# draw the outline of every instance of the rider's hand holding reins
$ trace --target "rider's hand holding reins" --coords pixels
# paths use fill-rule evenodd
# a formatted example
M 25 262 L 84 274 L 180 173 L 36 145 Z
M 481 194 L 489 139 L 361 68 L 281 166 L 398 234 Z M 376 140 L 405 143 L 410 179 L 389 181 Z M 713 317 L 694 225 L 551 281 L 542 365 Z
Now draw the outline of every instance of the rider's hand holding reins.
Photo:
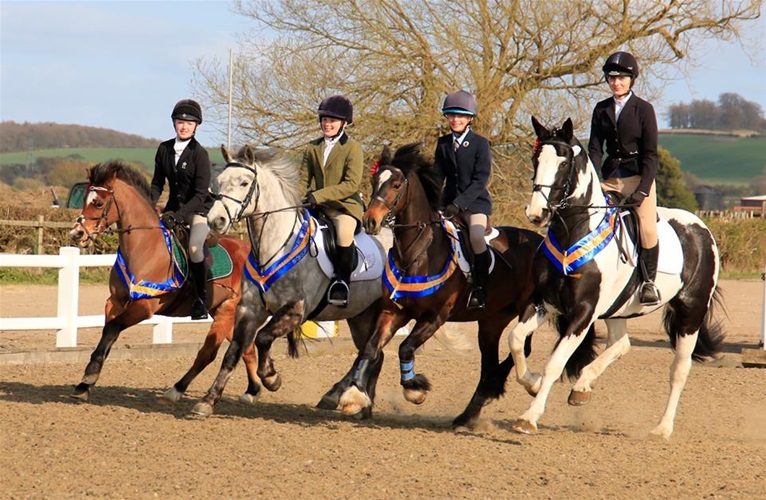
M 307 193 L 302 202 L 305 205 L 312 209 L 316 208 L 317 203 L 315 198 L 313 194 L 311 193 Z
M 444 209 L 443 214 L 444 218 L 448 219 L 452 219 L 453 218 L 459 213 L 460 209 L 456 204 L 452 203 L 451 203 Z
M 637 190 L 627 197 L 622 205 L 639 207 L 643 201 L 648 195 L 640 190 Z
M 175 217 L 174 212 L 167 212 L 162 214 L 160 218 L 164 226 L 168 229 L 173 229 L 179 222 Z

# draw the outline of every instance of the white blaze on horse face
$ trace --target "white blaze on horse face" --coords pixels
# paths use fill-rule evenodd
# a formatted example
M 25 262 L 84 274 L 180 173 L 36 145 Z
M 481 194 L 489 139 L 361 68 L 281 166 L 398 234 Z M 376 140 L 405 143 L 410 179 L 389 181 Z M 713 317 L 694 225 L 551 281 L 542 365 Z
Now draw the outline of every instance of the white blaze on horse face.
M 543 212 L 548 206 L 548 201 L 551 191 L 551 187 L 555 182 L 555 177 L 558 172 L 560 164 L 567 159 L 558 155 L 556 149 L 553 145 L 543 145 L 538 156 L 536 172 L 533 180 L 534 186 L 540 186 L 538 189 L 533 191 L 529 204 L 526 209 L 526 214 L 529 219 L 539 219 L 543 216 Z
M 392 174 L 393 173 L 389 170 L 385 170 L 379 174 L 376 189 L 376 191 L 380 189 L 381 186 L 391 178 Z
M 85 199 L 84 206 L 86 206 L 94 202 L 95 198 L 99 195 L 93 190 L 89 190 L 89 191 Z

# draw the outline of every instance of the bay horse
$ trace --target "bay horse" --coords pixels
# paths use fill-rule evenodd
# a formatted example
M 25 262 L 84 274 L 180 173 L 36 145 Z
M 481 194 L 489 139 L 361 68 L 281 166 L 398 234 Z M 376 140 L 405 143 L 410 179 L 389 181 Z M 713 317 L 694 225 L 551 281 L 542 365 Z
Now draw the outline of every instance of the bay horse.
M 88 247 L 103 233 L 117 233 L 119 240 L 118 256 L 109 278 L 110 295 L 105 305 L 105 323 L 99 343 L 92 354 L 81 382 L 74 389 L 71 397 L 87 401 L 112 346 L 124 330 L 157 314 L 175 317 L 189 316 L 195 295 L 192 280 L 186 279 L 184 270 L 188 267 L 188 258 L 185 254 L 186 242 L 180 242 L 161 222 L 151 200 L 150 187 L 144 175 L 134 168 L 118 160 L 95 165 L 88 170 L 89 185 L 82 211 L 70 232 L 71 239 L 81 247 Z M 191 367 L 184 376 L 162 395 L 161 400 L 173 403 L 179 400 L 195 377 L 214 359 L 223 340 L 231 340 L 234 324 L 236 306 L 239 302 L 242 270 L 250 248 L 247 241 L 227 237 L 218 239 L 220 246 L 206 251 L 206 259 L 213 258 L 210 272 L 220 270 L 221 277 L 208 281 L 208 305 L 213 321 L 204 342 Z M 256 377 L 255 351 L 252 347 L 244 353 L 249 386 L 239 400 L 252 403 L 261 389 Z M 117 229 L 109 228 L 116 223 Z
M 503 330 L 519 314 L 532 290 L 531 264 L 543 238 L 533 231 L 512 227 L 497 227 L 488 243 L 493 259 L 488 282 L 488 301 L 484 310 L 467 310 L 467 303 L 470 286 L 458 259 L 459 246 L 455 234 L 446 223 L 438 209 L 441 195 L 441 186 L 432 163 L 421 152 L 421 144 L 413 143 L 398 148 L 393 156 L 388 147 L 384 147 L 373 181 L 373 197 L 364 215 L 364 228 L 374 235 L 385 224 L 393 226 L 394 244 L 389 253 L 384 279 L 383 305 L 375 326 L 375 330 L 353 368 L 355 382 L 341 398 L 342 411 L 351 414 L 373 405 L 374 395 L 363 392 L 371 369 L 383 355 L 383 349 L 398 329 L 413 319 L 417 322 L 398 348 L 404 398 L 415 404 L 422 404 L 432 386 L 427 377 L 414 371 L 415 350 L 429 339 L 446 321 L 478 323 L 478 338 L 481 355 L 481 367 L 478 385 L 466 409 L 453 422 L 453 427 L 474 427 L 483 406 L 504 394 L 506 381 L 514 361 L 510 356 L 499 362 L 498 346 Z
M 318 222 L 301 203 L 298 188 L 300 173 L 296 165 L 275 149 L 258 149 L 246 144 L 234 157 L 225 146 L 220 147 L 227 164 L 217 178 L 219 189 L 218 197 L 207 218 L 213 231 L 224 233 L 235 223 L 242 219 L 246 220 L 252 249 L 245 265 L 246 279 L 242 279 L 242 300 L 238 307 L 233 339 L 223 359 L 219 373 L 206 395 L 192 409 L 194 415 L 204 417 L 211 415 L 230 375 L 245 348 L 255 343 L 259 359 L 257 372 L 264 387 L 271 391 L 279 390 L 282 380 L 270 355 L 271 346 L 276 338 L 287 336 L 289 355 L 297 356 L 296 340 L 300 335 L 299 327 L 306 321 L 346 320 L 354 343 L 359 350 L 364 346 L 380 309 L 381 279 L 385 250 L 380 241 L 364 233 L 356 234 L 355 241 L 358 263 L 351 276 L 349 300 L 347 307 L 328 304 L 326 297 L 332 275 L 323 241 L 334 241 L 334 237 L 325 235 Z M 349 373 L 323 396 L 317 406 L 322 409 L 336 410 L 340 395 L 351 382 Z M 366 389 L 373 393 L 382 362 L 382 358 L 374 368 Z M 366 418 L 372 415 L 368 412 L 360 417 Z
M 656 282 L 663 300 L 659 305 L 646 306 L 639 302 L 638 289 L 642 279 L 637 264 L 636 245 L 625 236 L 628 223 L 620 215 L 620 207 L 605 197 L 596 170 L 579 141 L 574 136 L 571 118 L 560 127 L 548 130 L 533 116 L 532 121 L 538 142 L 533 155 L 533 191 L 525 214 L 534 225 L 549 228 L 543 250 L 534 261 L 535 288 L 531 300 L 509 338 L 511 353 L 516 363 L 517 379 L 536 398 L 513 425 L 515 431 L 530 434 L 536 432 L 538 419 L 542 416 L 550 390 L 565 368 L 571 378 L 579 377 L 572 388 L 568 401 L 570 405 L 582 405 L 590 401 L 593 383 L 609 365 L 628 351 L 627 319 L 644 315 L 664 307 L 663 323 L 675 355 L 670 371 L 670 392 L 664 414 L 652 433 L 666 439 L 672 434 L 677 406 L 693 360 L 704 361 L 720 354 L 724 336 L 719 323 L 713 321 L 713 305 L 723 302 L 717 285 L 720 263 L 718 248 L 712 233 L 698 217 L 681 209 L 659 208 L 660 267 Z M 529 372 L 523 354 L 524 339 L 547 319 L 555 319 L 560 338 L 541 375 Z M 596 357 L 594 321 L 604 318 L 608 331 L 607 348 Z

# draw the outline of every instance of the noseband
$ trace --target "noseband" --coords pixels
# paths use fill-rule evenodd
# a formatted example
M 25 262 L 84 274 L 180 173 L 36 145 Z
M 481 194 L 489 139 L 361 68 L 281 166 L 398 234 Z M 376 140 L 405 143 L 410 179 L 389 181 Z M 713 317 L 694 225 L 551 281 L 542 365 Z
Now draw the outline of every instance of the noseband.
M 238 204 L 239 208 L 235 216 L 232 216 L 227 205 L 223 202 L 222 204 L 230 220 L 230 224 L 234 224 L 240 221 L 245 210 L 250 203 L 253 195 L 258 188 L 257 179 L 257 171 L 252 167 L 239 162 L 228 162 L 224 168 L 224 170 L 230 168 L 241 168 L 253 173 L 253 180 L 247 194 L 244 199 L 240 200 L 226 194 L 219 193 L 215 196 L 217 200 L 228 199 Z M 260 195 L 260 190 L 259 189 L 256 198 L 256 203 Z

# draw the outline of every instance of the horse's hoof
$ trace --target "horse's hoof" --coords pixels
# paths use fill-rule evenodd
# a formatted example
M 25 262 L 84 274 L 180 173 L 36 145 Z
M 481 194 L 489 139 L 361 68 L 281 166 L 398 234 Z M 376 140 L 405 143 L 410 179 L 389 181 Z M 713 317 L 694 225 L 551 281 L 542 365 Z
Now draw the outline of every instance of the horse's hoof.
M 272 376 L 266 377 L 261 379 L 262 385 L 268 390 L 272 392 L 276 391 L 281 387 L 282 383 L 281 377 L 278 373 Z
M 212 416 L 214 412 L 213 405 L 203 401 L 200 401 L 194 406 L 190 412 L 190 416 L 198 418 L 206 418 Z
M 372 418 L 372 408 L 370 407 L 363 407 L 362 410 L 352 415 L 351 415 L 354 420 L 362 421 L 364 420 L 368 420 Z
M 317 404 L 316 407 L 317 409 L 326 410 L 334 410 L 338 407 L 338 403 L 337 399 L 330 397 L 325 395 Z
M 239 396 L 239 401 L 242 403 L 250 405 L 255 405 L 255 404 L 259 398 L 259 393 L 254 395 L 246 392 Z
M 537 433 L 537 426 L 533 423 L 523 419 L 519 419 L 512 425 L 512 430 L 519 433 L 524 434 L 531 435 Z
M 669 441 L 671 435 L 674 429 L 668 429 L 660 425 L 659 425 L 650 432 L 650 436 L 655 438 L 662 439 L 666 441 Z
M 174 404 L 178 402 L 181 398 L 183 394 L 173 387 L 166 391 L 163 395 L 158 398 L 158 401 L 162 404 Z
M 73 391 L 70 395 L 71 398 L 84 402 L 88 402 L 90 395 L 90 387 L 82 388 L 78 385 Z
M 339 401 L 338 405 L 340 408 L 341 413 L 347 416 L 352 416 L 362 412 L 364 408 L 371 407 L 372 403 L 367 394 L 359 390 L 356 386 L 352 386 L 344 392 Z
M 427 392 L 418 390 L 404 388 L 403 391 L 403 395 L 405 399 L 411 403 L 418 405 L 422 404 L 426 400 Z
M 568 399 L 568 404 L 571 406 L 582 406 L 587 404 L 590 402 L 592 395 L 592 391 L 579 391 L 571 390 Z

